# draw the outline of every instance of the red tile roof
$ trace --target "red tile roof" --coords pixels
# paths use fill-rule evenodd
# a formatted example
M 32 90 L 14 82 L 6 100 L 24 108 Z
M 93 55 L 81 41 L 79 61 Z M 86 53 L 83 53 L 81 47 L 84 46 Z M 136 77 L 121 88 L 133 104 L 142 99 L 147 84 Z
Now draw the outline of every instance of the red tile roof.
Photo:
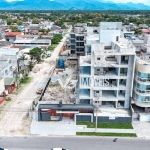
M 150 33 L 150 30 L 144 29 L 146 30 L 142 30 L 143 33 Z
M 19 32 L 6 32 L 5 36 L 12 36 L 21 35 L 23 33 Z

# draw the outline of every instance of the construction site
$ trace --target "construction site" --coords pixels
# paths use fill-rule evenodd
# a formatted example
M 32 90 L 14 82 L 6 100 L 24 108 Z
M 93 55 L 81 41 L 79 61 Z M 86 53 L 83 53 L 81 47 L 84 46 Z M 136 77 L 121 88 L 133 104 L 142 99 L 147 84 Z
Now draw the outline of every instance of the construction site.
M 77 82 L 77 63 L 75 62 L 70 61 L 66 60 L 64 64 L 64 68 L 56 67 L 51 75 L 51 78 L 49 83 L 45 91 L 41 101 L 45 101 L 52 104 L 58 104 L 61 99 L 64 104 L 73 103 L 75 102 L 71 99 L 71 97 L 75 90 Z M 45 78 L 42 79 L 41 83 L 38 84 L 41 85 L 41 89 L 42 87 L 42 83 L 44 88 L 44 84 L 46 84 L 46 81 L 48 77 L 49 76 L 45 75 Z M 55 65 L 57 66 L 57 64 Z

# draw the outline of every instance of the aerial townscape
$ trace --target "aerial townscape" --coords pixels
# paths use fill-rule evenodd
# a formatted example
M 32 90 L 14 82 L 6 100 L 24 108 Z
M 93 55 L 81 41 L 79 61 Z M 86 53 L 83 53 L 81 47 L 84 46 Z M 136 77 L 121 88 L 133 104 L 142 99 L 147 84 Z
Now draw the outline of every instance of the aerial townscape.
M 101 150 L 127 150 L 148 150 L 150 146 L 150 40 L 150 1 L 143 0 L 133 3 L 129 0 L 123 2 L 118 0 L 114 1 L 96 0 L 86 1 L 70 0 L 49 0 L 30 1 L 28 0 L 1 0 L 0 3 L 0 150 Z

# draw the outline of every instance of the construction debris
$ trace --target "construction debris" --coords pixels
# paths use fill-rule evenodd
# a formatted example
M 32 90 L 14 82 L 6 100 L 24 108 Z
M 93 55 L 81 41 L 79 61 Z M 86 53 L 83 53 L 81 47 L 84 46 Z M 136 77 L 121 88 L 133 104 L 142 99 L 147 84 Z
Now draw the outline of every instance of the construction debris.
M 64 70 L 55 69 L 55 70 L 52 76 L 51 81 L 49 85 L 49 86 L 45 92 L 45 93 L 42 99 L 44 101 L 49 101 L 51 103 L 57 103 L 61 100 L 60 99 L 64 102 L 62 103 L 71 103 L 71 95 L 75 89 L 77 81 L 77 65 L 70 65 L 68 60 L 67 65 L 69 67 Z

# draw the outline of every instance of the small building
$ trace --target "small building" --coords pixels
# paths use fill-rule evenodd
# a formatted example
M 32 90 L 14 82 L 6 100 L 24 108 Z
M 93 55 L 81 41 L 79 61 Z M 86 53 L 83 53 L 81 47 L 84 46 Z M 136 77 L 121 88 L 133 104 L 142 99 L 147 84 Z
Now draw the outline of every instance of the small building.
M 38 121 L 47 121 L 56 120 L 60 121 L 64 119 L 62 118 L 65 117 L 71 118 L 75 121 L 86 121 L 93 122 L 93 110 L 94 110 L 93 106 L 89 105 L 85 105 L 71 104 L 62 104 L 60 101 L 59 104 L 39 104 L 38 107 Z
M 29 47 L 34 46 L 44 48 L 46 48 L 51 45 L 51 40 L 49 39 L 24 39 L 20 40 L 16 40 L 13 44 L 14 46 L 18 46 Z
M 18 63 L 19 55 L 18 57 L 19 52 L 19 48 L 13 48 L 7 47 L 3 47 L 1 48 L 0 49 L 0 58 L 5 59 L 3 60 L 7 60 L 10 59 L 12 63 L 12 68 L 13 72 L 17 72 L 18 70 Z
M 19 35 L 23 35 L 23 33 L 21 32 L 6 32 L 5 36 L 5 40 L 9 42 L 14 42 L 16 40 L 16 36 Z

